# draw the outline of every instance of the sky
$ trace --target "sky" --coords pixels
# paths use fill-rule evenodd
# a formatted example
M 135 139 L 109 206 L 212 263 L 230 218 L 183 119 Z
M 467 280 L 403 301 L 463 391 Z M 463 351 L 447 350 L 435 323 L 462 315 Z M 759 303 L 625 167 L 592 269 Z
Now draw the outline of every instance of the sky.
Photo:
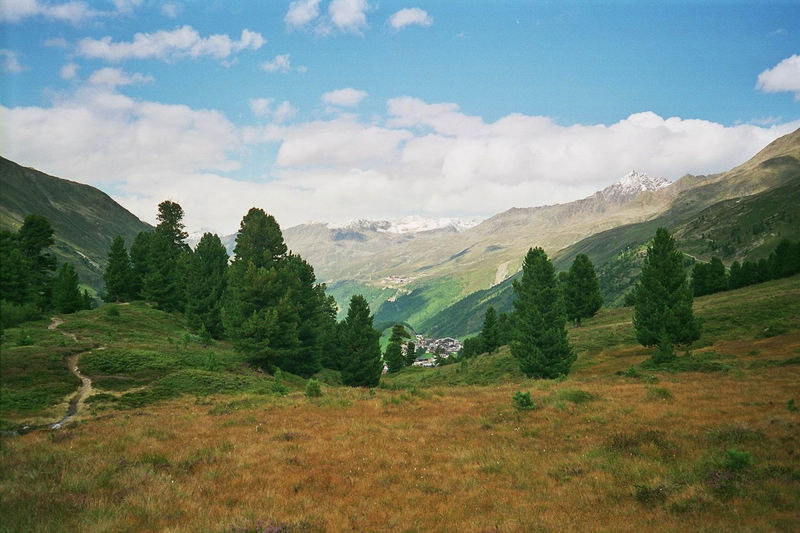
M 344 223 L 352 219 L 393 220 L 406 217 L 482 219 L 508 209 L 566 202 L 593 194 L 633 169 L 674 181 L 683 175 L 722 172 L 744 162 L 773 140 L 800 127 L 800 3 L 743 1 L 452 1 L 338 0 L 186 1 L 116 0 L 112 1 L 0 0 L 0 155 L 50 174 L 99 187 L 146 222 L 154 222 L 158 203 L 166 199 L 181 203 L 189 232 L 234 233 L 247 209 L 257 206 L 274 215 L 283 228 L 307 222 Z

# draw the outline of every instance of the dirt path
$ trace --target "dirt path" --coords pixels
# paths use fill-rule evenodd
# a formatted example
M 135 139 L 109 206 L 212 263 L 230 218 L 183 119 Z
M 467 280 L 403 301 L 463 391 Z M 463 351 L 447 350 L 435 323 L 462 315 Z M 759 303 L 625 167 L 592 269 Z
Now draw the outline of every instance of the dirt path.
M 90 378 L 80 373 L 78 367 L 78 362 L 80 355 L 88 352 L 82 352 L 68 357 L 66 361 L 67 366 L 71 373 L 80 379 L 82 383 L 81 388 L 70 401 L 67 412 L 65 417 L 50 426 L 51 429 L 58 429 L 62 427 L 72 419 L 76 415 L 83 406 L 84 399 L 92 393 L 92 384 Z M 63 319 L 57 317 L 53 317 L 48 327 L 49 330 L 55 330 L 63 323 Z M 75 334 L 59 331 L 61 334 L 70 338 L 77 344 L 78 340 Z

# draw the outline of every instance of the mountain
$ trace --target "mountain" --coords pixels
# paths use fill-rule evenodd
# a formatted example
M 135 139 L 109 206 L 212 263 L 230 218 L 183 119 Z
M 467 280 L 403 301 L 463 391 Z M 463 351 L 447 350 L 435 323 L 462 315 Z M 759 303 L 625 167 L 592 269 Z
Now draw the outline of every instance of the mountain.
M 52 249 L 59 261 L 71 263 L 76 269 L 83 283 L 99 291 L 103 286 L 102 274 L 106 264 L 108 249 L 115 236 L 120 234 L 129 246 L 139 231 L 149 231 L 154 228 L 140 220 L 104 193 L 93 187 L 48 175 L 34 169 L 21 166 L 0 156 L 0 229 L 16 232 L 28 214 L 38 214 L 47 218 L 54 230 L 55 243 Z
M 631 288 L 638 275 L 647 244 L 659 226 L 667 227 L 677 238 L 679 247 L 687 256 L 687 260 L 709 260 L 711 256 L 720 257 L 727 265 L 736 260 L 756 260 L 769 254 L 781 239 L 800 240 L 800 129 L 773 142 L 745 163 L 729 171 L 711 176 L 685 176 L 671 185 L 660 188 L 657 192 L 673 194 L 673 200 L 665 210 L 649 220 L 619 226 L 592 234 L 573 244 L 551 254 L 557 270 L 567 270 L 577 254 L 586 253 L 595 265 L 606 305 L 621 305 L 624 294 Z M 479 331 L 486 308 L 491 304 L 499 311 L 511 311 L 513 294 L 510 279 L 496 287 L 472 293 L 418 325 L 418 329 L 432 335 L 464 336 Z

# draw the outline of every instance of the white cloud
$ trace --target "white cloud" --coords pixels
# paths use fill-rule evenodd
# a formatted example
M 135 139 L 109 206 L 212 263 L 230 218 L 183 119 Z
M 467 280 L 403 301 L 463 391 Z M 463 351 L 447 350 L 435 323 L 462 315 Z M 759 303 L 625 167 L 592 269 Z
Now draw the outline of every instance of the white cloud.
M 27 18 L 40 16 L 48 19 L 64 21 L 76 24 L 87 19 L 103 15 L 104 13 L 93 9 L 83 1 L 72 1 L 58 4 L 54 3 L 41 3 L 37 0 L 4 0 L 0 5 L 0 20 L 15 23 Z
M 284 21 L 288 30 L 292 30 L 302 28 L 318 18 L 320 13 L 319 8 L 320 0 L 296 0 L 291 2 L 284 18 Z
M 161 5 L 161 13 L 165 16 L 172 19 L 176 18 L 183 10 L 183 5 L 176 3 L 165 3 Z
M 404 8 L 391 15 L 388 21 L 389 25 L 395 30 L 399 30 L 410 25 L 417 25 L 427 27 L 431 26 L 433 23 L 433 18 L 426 11 L 419 8 Z
M 70 47 L 69 43 L 66 39 L 62 38 L 50 38 L 43 41 L 44 46 L 58 48 L 66 49 Z
M 77 64 L 71 62 L 62 66 L 59 73 L 61 78 L 65 80 L 71 80 L 76 78 L 79 67 Z
M 328 7 L 328 13 L 331 23 L 340 30 L 347 33 L 351 33 L 360 34 L 362 29 L 366 27 L 366 12 L 369 7 L 366 0 L 333 0 Z
M 345 88 L 324 93 L 321 98 L 322 102 L 332 105 L 346 107 L 353 107 L 358 105 L 364 98 L 368 96 L 367 92 L 351 88 Z
M 756 88 L 768 93 L 783 92 L 793 92 L 795 96 L 795 100 L 800 100 L 800 55 L 793 55 L 778 63 L 775 67 L 765 70 L 759 74 L 758 79 L 756 84 Z
M 121 86 L 153 82 L 154 80 L 151 76 L 147 76 L 137 73 L 130 75 L 119 69 L 106 67 L 96 71 L 89 77 L 88 82 L 90 85 L 107 87 L 112 89 Z
M 78 42 L 77 53 L 85 57 L 105 59 L 111 61 L 121 61 L 129 59 L 142 59 L 153 58 L 165 60 L 172 60 L 185 57 L 194 58 L 205 56 L 222 59 L 246 49 L 258 49 L 267 41 L 258 33 L 244 28 L 239 40 L 233 40 L 230 36 L 223 34 L 216 34 L 203 38 L 192 26 L 184 26 L 171 30 L 160 30 L 153 33 L 137 33 L 131 42 L 113 42 L 109 35 L 100 39 L 85 38 Z
M 413 213 L 429 216 L 487 216 L 515 206 L 524 207 L 574 200 L 605 187 L 632 169 L 674 179 L 686 173 L 703 174 L 723 171 L 743 162 L 775 138 L 800 127 L 800 121 L 762 126 L 747 124 L 727 126 L 703 120 L 661 117 L 651 112 L 635 113 L 613 124 L 561 125 L 548 117 L 511 114 L 493 122 L 463 113 L 455 103 L 429 103 L 409 96 L 388 100 L 385 117 L 362 120 L 354 116 L 337 116 L 333 119 L 297 122 L 296 111 L 289 102 L 260 97 L 249 101 L 251 112 L 266 121 L 257 127 L 238 127 L 220 112 L 132 99 L 119 91 L 124 84 L 148 81 L 146 76 L 101 68 L 71 94 L 60 95 L 49 107 L 0 107 L 0 143 L 7 158 L 62 177 L 105 187 L 124 205 L 151 222 L 159 201 L 169 197 L 183 205 L 189 230 L 208 229 L 222 233 L 233 232 L 249 207 L 258 206 L 275 215 L 283 227 L 311 220 L 338 222 L 354 218 L 398 218 Z M 233 179 L 244 164 L 248 180 Z M 260 159 L 274 150 L 275 161 Z
M 0 60 L 2 63 L 2 71 L 8 73 L 19 73 L 28 69 L 20 63 L 17 53 L 11 50 L 4 49 L 0 49 Z
M 291 63 L 290 54 L 276 55 L 271 61 L 263 62 L 260 66 L 261 69 L 268 72 L 276 72 L 285 73 L 291 71 Z
M 293 117 L 297 111 L 288 101 L 284 101 L 280 104 L 274 107 L 275 101 L 271 98 L 258 98 L 249 100 L 250 109 L 255 116 L 269 118 L 277 123 L 281 123 Z

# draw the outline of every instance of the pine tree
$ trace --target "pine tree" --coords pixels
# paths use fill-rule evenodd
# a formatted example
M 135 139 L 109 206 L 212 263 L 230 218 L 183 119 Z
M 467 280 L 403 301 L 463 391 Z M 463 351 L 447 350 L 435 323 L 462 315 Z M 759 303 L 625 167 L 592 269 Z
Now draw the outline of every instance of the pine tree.
M 579 326 L 583 318 L 590 318 L 595 315 L 602 305 L 603 301 L 594 267 L 586 254 L 578 254 L 572 264 L 567 276 L 565 293 L 567 317 Z
M 731 265 L 730 269 L 729 278 L 729 289 L 735 289 L 744 286 L 744 282 L 742 268 L 741 264 L 738 261 L 734 261 Z
M 291 309 L 285 309 L 279 317 L 280 306 L 287 304 L 285 278 L 279 264 L 286 251 L 281 232 L 276 220 L 260 209 L 252 208 L 242 219 L 236 241 L 233 260 L 228 268 L 228 280 L 222 315 L 226 333 L 233 343 L 235 348 L 248 356 L 253 363 L 271 370 L 279 363 L 285 344 L 278 337 L 287 338 L 287 332 L 280 331 L 279 320 L 285 322 L 286 315 Z
M 692 276 L 691 283 L 692 291 L 694 296 L 701 296 L 709 293 L 709 264 L 698 260 L 694 265 L 692 269 Z
M 108 262 L 103 276 L 106 289 L 104 300 L 108 302 L 113 302 L 130 301 L 132 294 L 132 289 L 131 284 L 133 274 L 130 261 L 122 236 L 117 236 L 113 241 L 108 253 Z
M 222 303 L 227 280 L 228 255 L 218 236 L 210 233 L 205 233 L 190 256 L 188 278 L 186 285 L 186 312 L 187 324 L 192 331 L 198 333 L 204 328 L 211 337 L 217 339 L 221 338 L 224 332 L 221 315 Z
M 189 262 L 187 254 L 192 252 L 184 240 L 187 236 L 182 221 L 184 213 L 180 205 L 169 200 L 159 203 L 157 218 L 160 221 L 148 243 L 147 270 L 142 279 L 142 296 L 147 300 L 156 304 L 157 308 L 166 311 L 183 311 L 185 307 L 185 280 Z
M 406 344 L 405 357 L 405 366 L 412 366 L 416 358 L 416 354 L 417 348 L 415 342 L 410 341 Z
M 522 278 L 513 283 L 515 316 L 510 345 L 511 353 L 519 361 L 521 369 L 528 377 L 553 378 L 568 374 L 572 364 L 576 357 L 567 340 L 565 311 L 562 294 L 557 285 L 554 267 L 541 247 L 528 251 L 523 263 Z
M 321 327 L 322 343 L 320 360 L 322 367 L 337 370 L 341 369 L 342 347 L 339 337 L 339 325 L 337 321 L 338 310 L 338 306 L 333 296 L 326 296 L 321 305 L 322 326 Z
M 47 249 L 54 244 L 53 236 L 54 232 L 48 220 L 42 216 L 33 214 L 26 217 L 16 235 L 19 249 L 26 262 L 26 300 L 35 304 L 41 309 L 47 309 L 50 305 L 53 274 L 56 268 L 56 257 Z
M 674 344 L 687 344 L 700 337 L 700 326 L 692 311 L 693 298 L 691 289 L 687 281 L 681 252 L 677 250 L 674 240 L 665 228 L 659 228 L 647 251 L 640 276 L 635 289 L 634 324 L 638 341 L 645 346 L 662 345 L 663 351 L 665 343 Z
M 52 305 L 58 313 L 73 313 L 84 308 L 84 301 L 79 286 L 79 278 L 71 264 L 63 263 L 53 283 Z
M 149 270 L 149 264 L 148 260 L 150 251 L 150 244 L 154 235 L 152 232 L 139 232 L 131 245 L 129 254 L 131 265 L 131 279 L 130 283 L 131 299 L 144 299 L 142 292 L 143 286 L 143 281 Z
M 708 266 L 707 279 L 707 294 L 712 294 L 723 291 L 728 290 L 728 278 L 725 267 L 720 258 L 716 257 L 712 257 Z
M 360 295 L 354 295 L 350 301 L 347 316 L 343 322 L 342 333 L 342 340 L 346 353 L 344 357 L 341 374 L 343 383 L 350 386 L 375 386 L 379 383 L 382 370 L 380 343 L 380 332 L 373 328 L 373 321 L 367 301 Z
M 395 324 L 392 329 L 391 336 L 385 352 L 384 359 L 390 373 L 396 372 L 400 370 L 404 367 L 406 362 L 402 352 L 403 348 L 403 341 L 410 336 L 402 324 Z
M 6 231 L 0 231 L 0 299 L 14 304 L 21 305 L 30 301 L 31 296 L 29 284 L 30 268 L 28 260 L 23 254 L 16 234 Z
M 486 311 L 480 335 L 482 343 L 483 349 L 490 354 L 494 352 L 500 345 L 500 336 L 499 325 L 496 312 L 494 306 L 489 306 Z

